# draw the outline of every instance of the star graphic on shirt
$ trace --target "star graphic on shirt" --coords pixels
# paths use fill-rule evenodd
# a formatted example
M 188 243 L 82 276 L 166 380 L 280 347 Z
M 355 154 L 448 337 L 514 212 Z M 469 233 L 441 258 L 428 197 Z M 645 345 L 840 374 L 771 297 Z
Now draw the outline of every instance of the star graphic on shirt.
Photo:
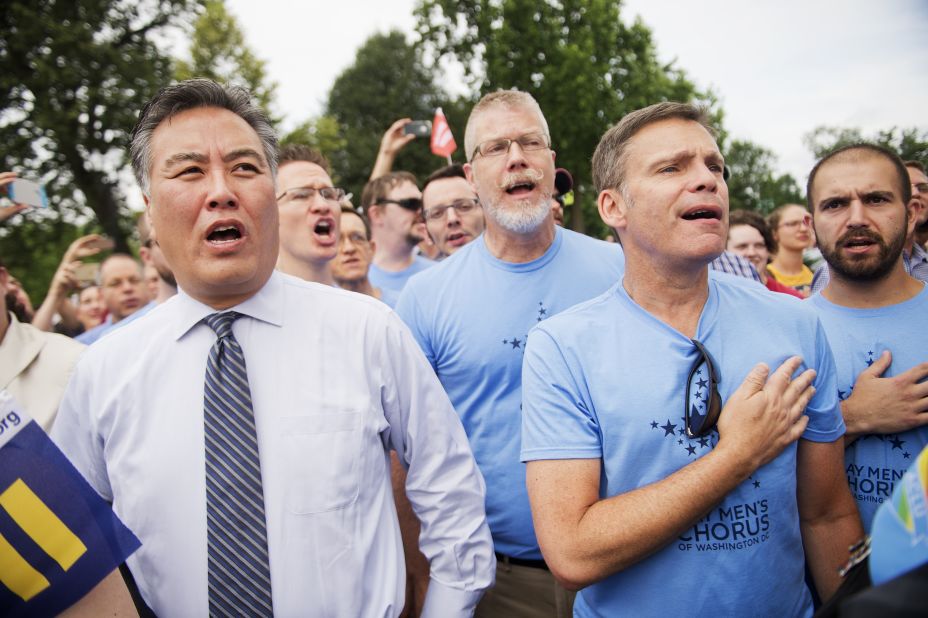
M 754 480 L 753 482 L 753 486 L 756 488 L 758 488 L 760 487 L 760 483 L 758 480 Z
M 537 321 L 541 321 L 546 317 L 547 313 L 547 309 L 543 306 L 543 302 L 539 300 L 539 307 L 538 312 Z
M 872 365 L 874 361 L 873 356 L 873 352 L 871 349 L 868 353 L 867 365 L 870 366 Z
M 511 344 L 513 350 L 514 349 L 520 348 L 522 341 L 517 338 L 514 337 L 509 343 Z
M 699 438 L 699 443 L 701 447 L 707 447 L 709 443 L 709 439 L 707 437 L 703 436 L 704 437 Z
M 687 452 L 691 455 L 695 455 L 696 447 L 691 444 L 686 447 Z
M 676 425 L 670 423 L 669 418 L 665 425 L 660 427 L 665 430 L 665 437 L 668 435 L 674 435 L 676 430 Z
M 652 421 L 651 424 L 651 429 L 658 428 L 659 425 L 657 421 Z
M 906 442 L 899 439 L 898 436 L 892 436 L 894 437 L 890 440 L 892 444 L 892 449 L 890 450 L 894 450 L 898 448 L 899 450 L 903 450 L 902 445 Z
M 683 444 L 683 440 L 682 439 L 678 439 L 677 443 L 679 444 L 677 445 L 681 445 Z
M 705 388 L 707 387 L 708 383 L 705 379 L 700 379 L 697 383 L 697 384 L 700 389 Z M 701 393 L 698 393 L 698 396 L 702 397 Z
M 904 459 L 909 459 L 910 457 L 910 453 L 906 451 L 903 454 Z
M 846 398 L 847 394 L 846 392 L 840 389 L 838 389 L 838 396 L 839 400 L 843 400 Z

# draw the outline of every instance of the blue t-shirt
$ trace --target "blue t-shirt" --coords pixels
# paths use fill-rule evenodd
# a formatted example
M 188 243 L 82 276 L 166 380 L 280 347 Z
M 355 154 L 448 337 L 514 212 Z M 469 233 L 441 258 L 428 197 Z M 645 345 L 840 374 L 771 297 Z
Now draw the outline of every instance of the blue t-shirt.
M 928 333 L 923 326 L 928 310 L 928 286 L 913 298 L 892 306 L 870 309 L 857 309 L 835 305 L 819 294 L 810 298 L 808 302 L 815 308 L 826 330 L 836 363 L 838 398 L 843 400 L 850 396 L 857 377 L 887 349 L 892 353 L 892 363 L 882 377 L 895 376 L 928 359 Z M 851 490 L 858 504 L 865 530 L 869 531 L 877 508 L 890 498 L 894 487 L 923 447 L 928 444 L 928 427 L 923 426 L 903 433 L 882 435 L 872 434 L 862 436 L 845 450 L 845 466 Z
M 413 278 L 402 294 L 396 310 L 408 324 L 438 376 L 460 416 L 487 487 L 486 511 L 496 550 L 510 556 L 529 559 L 542 559 L 534 531 L 525 484 L 525 470 L 519 459 L 521 414 L 521 366 L 527 333 L 535 324 L 577 303 L 600 294 L 619 279 L 624 271 L 624 257 L 618 245 L 600 241 L 558 227 L 553 243 L 542 256 L 530 262 L 517 264 L 498 260 L 489 253 L 482 235 L 436 266 Z
M 75 338 L 78 342 L 88 345 L 93 344 L 103 336 L 114 330 L 122 327 L 142 317 L 158 305 L 155 301 L 151 301 L 142 307 L 122 320 L 116 323 L 112 323 L 109 318 L 103 323 L 83 333 Z
M 436 264 L 435 262 L 419 255 L 414 255 L 412 264 L 402 271 L 392 272 L 384 270 L 371 263 L 369 268 L 368 279 L 373 286 L 380 288 L 384 292 L 389 291 L 396 292 L 391 297 L 398 295 L 412 276 Z M 389 296 L 384 293 L 384 300 Z M 394 306 L 385 300 L 391 307 Z
M 703 438 L 687 439 L 684 427 L 685 383 L 699 354 L 690 339 L 642 309 L 619 283 L 604 294 L 542 323 L 531 332 L 523 370 L 523 460 L 602 459 L 600 495 L 604 500 L 662 480 L 712 450 L 719 440 L 716 430 Z M 573 606 L 576 616 L 811 615 L 811 597 L 804 581 L 804 559 L 796 499 L 796 443 L 737 487 L 705 517 L 664 548 L 636 564 L 580 591 Z M 794 354 L 803 357 L 803 366 L 817 369 L 816 392 L 806 410 L 810 422 L 802 437 L 817 442 L 833 442 L 845 432 L 834 390 L 834 365 L 824 331 L 813 312 L 797 299 L 710 276 L 708 298 L 697 327 L 696 339 L 702 343 L 717 364 L 721 399 L 724 403 L 759 361 L 774 369 Z

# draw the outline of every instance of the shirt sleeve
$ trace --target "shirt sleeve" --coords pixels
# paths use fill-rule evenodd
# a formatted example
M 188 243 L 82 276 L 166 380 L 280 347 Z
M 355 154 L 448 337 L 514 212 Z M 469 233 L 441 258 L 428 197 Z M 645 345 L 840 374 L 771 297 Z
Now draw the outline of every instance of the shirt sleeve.
M 555 339 L 539 326 L 529 333 L 522 371 L 522 442 L 521 461 L 547 459 L 594 459 L 602 457 L 602 445 L 598 423 L 589 395 L 574 378 L 574 373 Z
M 436 355 L 427 332 L 426 324 L 422 310 L 422 306 L 416 293 L 417 287 L 413 282 L 405 286 L 394 309 L 409 329 L 432 368 L 436 370 Z
M 407 467 L 406 493 L 421 524 L 420 549 L 429 561 L 431 581 L 426 598 L 426 616 L 469 616 L 485 590 L 493 584 L 496 566 L 492 540 L 485 516 L 485 484 L 476 464 L 461 422 L 437 378 L 407 329 L 396 315 L 390 314 L 385 342 L 381 350 L 383 367 L 387 368 L 383 407 L 390 428 L 389 441 Z
M 813 336 L 814 340 L 813 362 L 806 365 L 815 369 L 817 373 L 813 385 L 816 391 L 804 412 L 810 419 L 802 438 L 817 442 L 832 442 L 843 436 L 846 430 L 840 408 L 840 402 L 837 395 L 836 371 L 834 359 L 823 326 L 815 315 Z
M 97 430 L 95 413 L 99 412 L 92 407 L 90 393 L 93 391 L 89 366 L 86 353 L 77 364 L 62 398 L 50 435 L 58 447 L 101 497 L 108 502 L 113 502 L 112 491 L 107 474 L 103 451 L 103 441 Z

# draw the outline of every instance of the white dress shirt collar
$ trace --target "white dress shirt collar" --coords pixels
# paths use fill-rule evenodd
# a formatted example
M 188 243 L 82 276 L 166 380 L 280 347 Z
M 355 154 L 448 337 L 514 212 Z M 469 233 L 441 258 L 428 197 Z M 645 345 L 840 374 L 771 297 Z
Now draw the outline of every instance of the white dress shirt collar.
M 283 275 L 274 270 L 266 284 L 252 296 L 241 303 L 229 309 L 275 326 L 283 326 Z M 177 321 L 171 326 L 174 339 L 179 340 L 207 316 L 216 313 L 215 309 L 195 299 L 179 287 L 177 296 L 169 301 L 177 304 Z

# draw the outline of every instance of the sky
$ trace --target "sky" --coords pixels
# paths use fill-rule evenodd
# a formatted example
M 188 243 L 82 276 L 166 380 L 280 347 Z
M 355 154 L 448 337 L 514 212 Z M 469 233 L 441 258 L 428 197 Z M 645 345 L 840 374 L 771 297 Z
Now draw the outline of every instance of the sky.
M 928 128 L 928 0 L 845 0 L 839 3 L 820 0 L 700 0 L 624 0 L 621 19 L 629 22 L 637 16 L 651 29 L 660 59 L 681 66 L 700 89 L 713 88 L 725 112 L 725 127 L 733 138 L 751 140 L 773 150 L 777 157 L 777 171 L 791 173 L 803 186 L 814 161 L 801 138 L 819 125 L 861 127 L 865 134 L 894 126 Z M 399 29 L 414 38 L 414 0 L 363 1 L 359 0 L 286 2 L 279 0 L 226 0 L 228 8 L 238 19 L 250 47 L 266 62 L 270 78 L 278 83 L 276 112 L 283 116 L 285 129 L 321 112 L 327 93 L 338 74 L 352 64 L 357 49 L 371 34 Z

